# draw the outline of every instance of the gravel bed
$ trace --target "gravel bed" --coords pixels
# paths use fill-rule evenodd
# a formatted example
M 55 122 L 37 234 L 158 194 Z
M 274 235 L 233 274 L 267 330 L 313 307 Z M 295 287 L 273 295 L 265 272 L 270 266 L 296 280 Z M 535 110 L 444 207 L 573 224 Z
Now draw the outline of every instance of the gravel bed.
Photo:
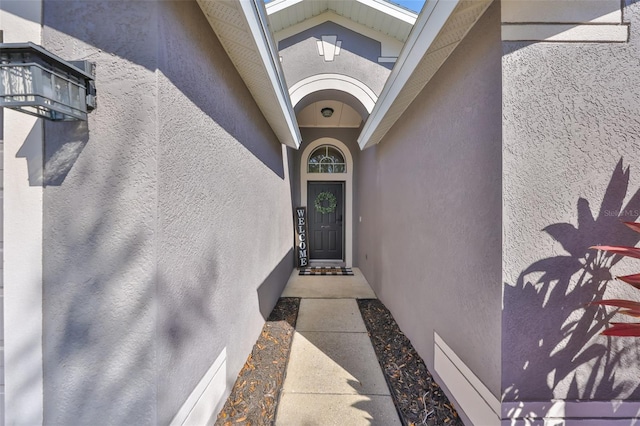
M 453 406 L 435 381 L 408 339 L 400 330 L 388 309 L 378 299 L 359 299 L 358 305 L 402 423 L 406 426 L 426 425 L 431 426 L 464 426 Z M 217 419 L 215 426 L 248 425 L 273 425 L 284 380 L 301 298 L 281 298 L 267 320 L 259 338 L 238 377 L 231 393 Z
M 439 426 L 443 425 L 464 426 L 453 406 L 427 369 L 422 359 L 417 353 L 409 340 L 399 328 L 388 309 L 378 299 L 360 299 L 358 304 L 379 362 L 389 387 L 403 425 L 420 425 Z
M 280 298 L 267 320 L 264 326 L 260 336 L 240 373 L 226 402 L 216 421 L 215 426 L 248 425 L 273 425 L 275 418 L 277 405 L 283 384 L 293 336 L 297 319 L 300 302 L 300 298 Z

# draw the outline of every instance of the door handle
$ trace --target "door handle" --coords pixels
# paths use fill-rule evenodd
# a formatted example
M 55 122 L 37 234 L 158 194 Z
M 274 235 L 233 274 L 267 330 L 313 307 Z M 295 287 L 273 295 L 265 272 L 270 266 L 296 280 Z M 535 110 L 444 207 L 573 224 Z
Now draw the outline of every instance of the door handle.
M 328 225 L 324 225 L 326 226 L 321 226 L 322 229 L 329 228 L 331 227 Z

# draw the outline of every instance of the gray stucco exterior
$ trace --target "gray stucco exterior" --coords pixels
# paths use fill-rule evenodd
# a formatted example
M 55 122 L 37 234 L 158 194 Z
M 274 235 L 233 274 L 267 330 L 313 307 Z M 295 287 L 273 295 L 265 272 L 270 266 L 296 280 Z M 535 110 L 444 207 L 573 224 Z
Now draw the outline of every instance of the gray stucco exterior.
M 45 129 L 47 185 L 44 191 L 44 386 L 45 422 L 49 424 L 168 424 L 219 354 L 226 348 L 228 390 L 234 381 L 290 273 L 292 265 L 291 193 L 286 155 L 195 2 L 116 2 L 46 1 L 44 46 L 62 56 L 88 58 L 97 63 L 98 109 L 91 114 L 88 125 L 49 123 Z
M 282 59 L 282 66 L 289 87 L 302 80 L 313 75 L 333 73 L 347 75 L 361 81 L 374 92 L 379 95 L 390 73 L 391 63 L 378 63 L 378 58 L 381 54 L 381 43 L 330 21 L 328 21 L 279 42 L 279 53 Z M 331 61 L 325 61 L 324 57 L 319 55 L 316 44 L 316 40 L 321 40 L 323 35 L 337 35 L 337 40 L 342 42 L 340 54 Z
M 598 244 L 635 246 L 640 238 L 619 222 L 640 220 L 640 1 L 623 0 L 623 20 L 631 25 L 629 43 L 501 42 L 501 3 L 493 3 L 378 144 L 361 152 L 357 141 L 364 128 L 303 127 L 299 151 L 283 146 L 262 113 L 269 90 L 248 89 L 238 72 L 261 64 L 239 62 L 222 35 L 195 0 L 153 1 L 44 0 L 30 8 L 43 16 L 42 45 L 59 56 L 97 62 L 98 107 L 84 123 L 44 123 L 44 165 L 39 124 L 21 139 L 18 154 L 7 155 L 12 172 L 1 171 L 26 188 L 42 189 L 42 200 L 24 204 L 42 214 L 34 244 L 42 251 L 42 297 L 32 303 L 42 314 L 42 328 L 29 345 L 13 345 L 13 362 L 21 350 L 30 356 L 28 367 L 43 365 L 31 378 L 45 387 L 33 400 L 44 404 L 44 423 L 57 425 L 168 424 L 193 400 L 205 395 L 200 385 L 220 357 L 224 355 L 223 383 L 215 384 L 227 394 L 294 267 L 292 207 L 304 204 L 302 181 L 321 177 L 304 175 L 306 147 L 322 138 L 344 142 L 353 161 L 346 197 L 350 199 L 344 262 L 360 269 L 451 398 L 466 392 L 481 399 L 496 423 L 526 424 L 581 416 L 586 405 L 592 421 L 637 418 L 640 405 L 638 340 L 606 338 L 598 335 L 614 315 L 587 303 L 604 298 L 638 299 L 637 291 L 613 280 L 613 276 L 639 272 L 636 261 L 600 256 L 588 247 Z M 392 64 L 378 62 L 379 42 L 329 20 L 278 42 L 287 87 L 318 74 L 341 74 L 381 95 Z M 343 87 L 321 87 L 292 105 L 295 112 L 316 101 L 345 102 L 366 120 L 370 113 L 358 97 Z M 435 333 L 446 343 L 451 364 L 462 376 L 461 384 L 439 376 Z M 315 46 L 323 35 L 335 35 L 342 43 L 340 55 L 326 62 Z M 565 28 L 551 9 L 544 10 L 549 22 L 520 21 L 516 27 Z M 569 35 L 586 34 L 620 23 L 591 22 Z M 512 3 L 512 12 L 531 13 L 531 2 Z M 13 16 L 39 28 L 41 17 Z M 0 247 L 8 241 L 10 226 L 0 227 Z M 616 17 L 618 2 L 608 2 L 606 13 Z M 9 127 L 0 110 L 0 130 Z M 462 406 L 461 417 L 471 423 Z
M 500 4 L 493 4 L 379 145 L 360 153 L 358 197 L 362 218 L 359 228 L 358 264 L 379 297 L 383 301 L 432 371 L 434 366 L 434 332 L 438 333 L 493 393 L 497 398 L 501 391 L 501 203 L 501 80 Z
M 637 272 L 637 263 L 625 258 L 610 269 L 595 259 L 596 252 L 587 248 L 593 245 L 636 245 L 638 236 L 620 224 L 620 220 L 635 221 L 640 215 L 640 150 L 640 122 L 638 118 L 640 37 L 640 2 L 625 1 L 624 19 L 631 23 L 630 43 L 586 44 L 503 43 L 503 192 L 504 214 L 503 274 L 504 290 L 502 385 L 505 401 L 638 399 L 640 392 L 637 376 L 639 357 L 634 340 L 597 336 L 606 322 L 601 309 L 585 308 L 586 303 L 599 298 L 635 298 L 633 290 L 611 280 L 611 276 Z

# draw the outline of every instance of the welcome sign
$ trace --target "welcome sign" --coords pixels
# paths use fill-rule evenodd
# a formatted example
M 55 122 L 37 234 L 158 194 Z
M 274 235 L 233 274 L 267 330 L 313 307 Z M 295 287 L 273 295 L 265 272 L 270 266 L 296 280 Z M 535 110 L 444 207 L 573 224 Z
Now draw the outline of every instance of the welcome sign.
M 309 262 L 307 246 L 307 220 L 306 207 L 296 207 L 294 217 L 295 237 L 295 241 L 298 263 L 298 268 L 307 267 Z

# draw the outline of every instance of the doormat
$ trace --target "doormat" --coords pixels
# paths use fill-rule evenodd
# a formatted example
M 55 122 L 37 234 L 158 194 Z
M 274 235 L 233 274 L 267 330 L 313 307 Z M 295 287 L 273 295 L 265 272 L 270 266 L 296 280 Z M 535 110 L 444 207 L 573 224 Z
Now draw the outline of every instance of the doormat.
M 299 270 L 299 275 L 322 275 L 345 276 L 353 276 L 354 274 L 351 268 L 339 267 L 313 267 Z

